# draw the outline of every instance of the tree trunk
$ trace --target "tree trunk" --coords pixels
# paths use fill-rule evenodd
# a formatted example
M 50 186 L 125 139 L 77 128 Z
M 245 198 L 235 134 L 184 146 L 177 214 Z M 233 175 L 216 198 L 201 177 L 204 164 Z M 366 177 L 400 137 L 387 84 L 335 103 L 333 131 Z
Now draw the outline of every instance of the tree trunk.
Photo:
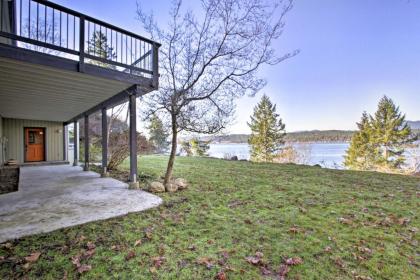
M 169 158 L 166 172 L 164 182 L 165 187 L 169 182 L 171 180 L 173 168 L 174 163 L 176 154 L 177 146 L 177 136 L 178 130 L 176 121 L 176 117 L 177 116 L 173 115 L 171 116 L 172 120 L 172 141 L 170 154 Z

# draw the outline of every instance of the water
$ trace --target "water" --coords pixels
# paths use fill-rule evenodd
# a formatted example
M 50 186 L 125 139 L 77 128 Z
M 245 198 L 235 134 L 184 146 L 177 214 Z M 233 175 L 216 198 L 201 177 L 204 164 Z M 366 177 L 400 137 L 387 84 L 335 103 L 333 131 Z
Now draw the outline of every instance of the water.
M 333 168 L 343 168 L 344 156 L 347 149 L 348 149 L 349 143 L 306 143 L 304 144 L 296 143 L 292 144 L 295 149 L 303 154 L 305 158 L 304 160 L 306 164 L 314 165 L 319 164 L 324 167 Z M 248 144 L 243 143 L 241 144 L 210 144 L 210 148 L 208 151 L 209 156 L 219 158 L 229 158 L 236 155 L 239 159 L 244 159 L 249 160 L 250 156 L 250 148 Z

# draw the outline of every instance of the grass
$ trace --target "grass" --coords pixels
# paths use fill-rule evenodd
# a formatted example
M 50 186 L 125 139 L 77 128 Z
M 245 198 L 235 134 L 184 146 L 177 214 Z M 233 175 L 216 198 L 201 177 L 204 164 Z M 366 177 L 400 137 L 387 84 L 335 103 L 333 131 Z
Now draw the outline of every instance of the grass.
M 0 279 L 20 277 L 54 279 L 60 278 L 177 279 L 213 279 L 219 274 L 220 280 L 225 276 L 229 279 L 276 279 L 287 258 L 300 257 L 302 264 L 288 266 L 287 279 L 419 279 L 418 238 L 419 191 L 420 179 L 413 177 L 366 172 L 330 170 L 305 166 L 254 163 L 201 158 L 176 158 L 175 176 L 186 178 L 190 183 L 189 189 L 180 192 L 161 194 L 164 204 L 152 210 L 24 238 L 0 246 Z M 139 174 L 141 178 L 158 178 L 163 172 L 167 158 L 159 156 L 145 156 L 139 160 Z M 82 265 L 88 265 L 86 272 L 79 273 L 72 262 L 71 257 L 79 259 Z M 35 252 L 41 252 L 40 258 L 34 262 L 25 262 L 24 257 Z M 249 263 L 246 258 L 255 255 L 263 252 L 263 257 L 254 257 L 256 264 Z M 89 244 L 94 244 L 94 251 L 89 251 Z

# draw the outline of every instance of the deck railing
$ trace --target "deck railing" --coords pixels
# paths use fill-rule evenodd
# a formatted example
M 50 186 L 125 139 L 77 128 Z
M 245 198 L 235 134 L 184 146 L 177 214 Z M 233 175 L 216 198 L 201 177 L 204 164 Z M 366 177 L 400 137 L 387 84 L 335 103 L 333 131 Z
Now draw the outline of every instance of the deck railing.
M 0 37 L 7 38 L 8 42 L 16 46 L 67 58 L 79 60 L 79 69 L 82 73 L 86 63 L 139 76 L 150 78 L 157 84 L 158 74 L 158 49 L 161 45 L 146 38 L 99 20 L 51 2 L 43 0 L 0 0 Z

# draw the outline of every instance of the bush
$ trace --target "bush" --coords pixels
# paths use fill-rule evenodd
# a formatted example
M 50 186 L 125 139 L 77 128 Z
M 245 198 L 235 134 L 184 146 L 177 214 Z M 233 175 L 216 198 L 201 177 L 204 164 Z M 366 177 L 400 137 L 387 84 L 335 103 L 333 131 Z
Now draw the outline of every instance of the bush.
M 107 169 L 111 170 L 116 169 L 129 155 L 129 133 L 111 133 L 109 137 L 108 150 L 109 156 Z M 144 136 L 137 132 L 137 154 L 145 154 L 150 153 L 153 149 L 153 147 Z

